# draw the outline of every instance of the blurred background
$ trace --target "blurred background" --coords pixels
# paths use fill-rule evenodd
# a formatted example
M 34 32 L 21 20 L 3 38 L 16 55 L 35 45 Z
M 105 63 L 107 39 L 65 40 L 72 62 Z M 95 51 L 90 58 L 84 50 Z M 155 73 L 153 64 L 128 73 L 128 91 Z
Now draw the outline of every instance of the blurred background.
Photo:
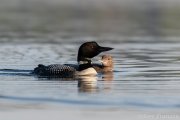
M 60 37 L 64 40 L 76 40 L 76 42 L 79 38 L 94 39 L 91 37 L 99 38 L 98 40 L 113 40 L 117 38 L 120 40 L 125 40 L 126 37 L 133 39 L 140 37 L 145 40 L 150 37 L 162 38 L 170 37 L 176 39 L 180 36 L 180 1 L 178 0 L 113 0 L 47 0 L 0 0 L 0 41 L 20 41 L 24 40 L 32 42 L 47 42 L 47 39 L 56 42 L 60 41 Z

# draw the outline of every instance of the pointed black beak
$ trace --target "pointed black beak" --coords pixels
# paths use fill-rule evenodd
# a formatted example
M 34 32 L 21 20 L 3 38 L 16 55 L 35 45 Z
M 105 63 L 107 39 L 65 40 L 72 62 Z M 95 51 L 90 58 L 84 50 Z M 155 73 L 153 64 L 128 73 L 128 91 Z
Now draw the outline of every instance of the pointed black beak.
M 103 47 L 99 46 L 99 50 L 98 48 L 99 52 L 101 52 L 108 51 L 114 49 L 110 47 Z

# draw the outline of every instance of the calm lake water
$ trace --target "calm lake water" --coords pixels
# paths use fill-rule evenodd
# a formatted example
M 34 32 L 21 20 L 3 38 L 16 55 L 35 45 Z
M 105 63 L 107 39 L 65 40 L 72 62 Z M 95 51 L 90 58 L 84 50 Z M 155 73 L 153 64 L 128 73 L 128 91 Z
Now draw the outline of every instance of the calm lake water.
M 101 40 L 95 39 L 101 45 L 113 47 L 114 50 L 101 54 L 93 59 L 93 61 L 97 61 L 102 54 L 111 54 L 114 59 L 114 72 L 107 74 L 100 74 L 96 77 L 80 81 L 76 79 L 46 78 L 40 78 L 30 75 L 29 72 L 40 63 L 45 65 L 57 63 L 61 64 L 68 63 L 76 63 L 76 57 L 78 48 L 83 41 L 76 42 L 72 40 L 67 41 L 59 40 L 61 42 L 53 43 L 22 43 L 17 42 L 9 43 L 1 43 L 0 46 L 0 100 L 9 101 L 13 103 L 38 103 L 36 104 L 44 103 L 48 104 L 50 103 L 68 105 L 94 106 L 99 107 L 116 107 L 120 108 L 125 107 L 125 108 L 152 109 L 170 109 L 180 108 L 180 63 L 179 61 L 180 41 L 172 38 L 167 38 L 161 41 L 162 38 L 144 38 L 139 37 L 137 38 L 127 38 L 130 40 L 124 41 L 116 39 L 103 42 Z M 6 69 L 15 69 L 13 70 L 4 70 Z

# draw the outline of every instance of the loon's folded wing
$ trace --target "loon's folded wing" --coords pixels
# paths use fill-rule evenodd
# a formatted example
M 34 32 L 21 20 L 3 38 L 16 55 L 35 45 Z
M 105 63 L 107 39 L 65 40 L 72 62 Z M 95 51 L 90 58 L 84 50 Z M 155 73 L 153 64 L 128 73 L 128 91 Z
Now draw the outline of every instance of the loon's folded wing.
M 77 64 L 64 64 L 65 66 L 69 66 L 74 68 L 74 69 L 78 70 L 79 65 Z
M 39 66 L 35 68 L 33 73 L 41 76 L 57 76 L 66 77 L 70 76 L 69 77 L 73 76 L 76 70 L 76 69 L 73 68 L 73 67 L 65 65 L 58 64 L 54 64 L 46 66 L 45 66 L 41 64 L 39 65 L 37 65 Z

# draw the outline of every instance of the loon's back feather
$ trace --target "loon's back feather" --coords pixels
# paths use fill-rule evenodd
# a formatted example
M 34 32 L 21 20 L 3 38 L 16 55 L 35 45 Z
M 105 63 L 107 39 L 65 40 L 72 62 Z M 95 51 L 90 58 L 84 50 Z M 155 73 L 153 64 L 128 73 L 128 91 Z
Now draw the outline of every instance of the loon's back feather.
M 35 74 L 43 76 L 57 76 L 68 77 L 66 76 L 72 77 L 74 74 L 76 70 L 76 69 L 70 66 L 58 64 L 52 64 L 47 66 L 40 64 L 39 63 L 38 67 L 35 68 L 34 71 Z
M 78 64 L 63 64 L 66 66 L 72 67 L 77 70 L 78 70 L 79 66 Z

